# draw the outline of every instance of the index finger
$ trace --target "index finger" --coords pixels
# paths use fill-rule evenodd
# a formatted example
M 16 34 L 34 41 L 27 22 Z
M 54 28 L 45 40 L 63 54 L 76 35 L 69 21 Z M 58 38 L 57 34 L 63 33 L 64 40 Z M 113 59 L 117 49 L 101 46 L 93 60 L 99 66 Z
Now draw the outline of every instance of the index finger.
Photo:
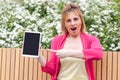
M 53 52 L 58 52 L 58 50 L 48 49 L 48 51 Z

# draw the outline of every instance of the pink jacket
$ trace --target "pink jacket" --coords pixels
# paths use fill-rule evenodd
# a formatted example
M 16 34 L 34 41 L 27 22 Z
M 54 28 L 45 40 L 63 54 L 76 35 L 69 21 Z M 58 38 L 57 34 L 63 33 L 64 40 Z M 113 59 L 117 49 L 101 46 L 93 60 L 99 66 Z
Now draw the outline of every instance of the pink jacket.
M 83 50 L 83 52 L 85 56 L 85 61 L 87 73 L 88 74 L 89 80 L 95 80 L 93 65 L 93 60 L 98 60 L 102 58 L 102 48 L 98 38 L 94 36 L 83 33 L 81 33 L 80 36 L 82 40 Z M 60 70 L 60 58 L 55 55 L 55 53 L 51 53 L 50 60 L 46 62 L 46 64 L 43 68 L 42 66 L 42 71 L 49 73 L 52 77 L 52 80 L 57 80 L 57 77 Z M 58 50 L 58 49 L 62 49 L 66 40 L 67 35 L 63 34 L 65 35 L 60 35 L 55 37 L 52 41 L 51 45 L 51 49 Z

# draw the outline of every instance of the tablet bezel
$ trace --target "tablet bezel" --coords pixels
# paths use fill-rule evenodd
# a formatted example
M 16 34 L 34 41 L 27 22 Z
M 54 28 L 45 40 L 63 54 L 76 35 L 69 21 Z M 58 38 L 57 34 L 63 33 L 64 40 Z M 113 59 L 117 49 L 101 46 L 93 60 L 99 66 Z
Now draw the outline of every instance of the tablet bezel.
M 38 58 L 40 54 L 40 47 L 39 49 L 41 42 L 41 32 L 37 32 L 29 31 L 25 31 L 24 33 L 23 42 L 22 55 L 22 56 L 27 57 L 31 57 Z M 25 35 L 27 33 L 35 33 L 40 35 L 39 38 L 39 44 L 38 51 L 38 55 L 33 55 L 27 54 L 23 54 L 24 47 Z

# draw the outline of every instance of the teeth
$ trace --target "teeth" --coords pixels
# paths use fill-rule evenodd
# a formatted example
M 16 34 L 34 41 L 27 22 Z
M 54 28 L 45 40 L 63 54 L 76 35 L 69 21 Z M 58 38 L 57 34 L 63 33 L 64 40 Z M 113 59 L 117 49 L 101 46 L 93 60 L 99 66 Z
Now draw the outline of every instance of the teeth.
M 76 27 L 72 27 L 74 28 L 71 28 L 71 30 L 76 30 Z

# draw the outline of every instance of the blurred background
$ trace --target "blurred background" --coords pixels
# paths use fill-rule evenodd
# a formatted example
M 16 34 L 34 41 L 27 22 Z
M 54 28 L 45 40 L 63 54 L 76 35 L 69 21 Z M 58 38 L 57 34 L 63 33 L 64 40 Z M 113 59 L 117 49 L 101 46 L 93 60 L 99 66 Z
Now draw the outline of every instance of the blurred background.
M 72 2 L 77 3 L 80 7 L 82 9 L 88 33 L 96 36 L 100 39 L 102 46 L 105 51 L 120 51 L 120 0 L 0 0 L 0 47 L 7 48 L 20 48 L 23 41 L 24 33 L 24 31 L 28 31 L 41 32 L 42 34 L 42 43 L 43 48 L 50 48 L 50 43 L 54 36 L 61 34 L 61 24 L 60 26 L 61 20 L 61 11 L 64 5 Z

